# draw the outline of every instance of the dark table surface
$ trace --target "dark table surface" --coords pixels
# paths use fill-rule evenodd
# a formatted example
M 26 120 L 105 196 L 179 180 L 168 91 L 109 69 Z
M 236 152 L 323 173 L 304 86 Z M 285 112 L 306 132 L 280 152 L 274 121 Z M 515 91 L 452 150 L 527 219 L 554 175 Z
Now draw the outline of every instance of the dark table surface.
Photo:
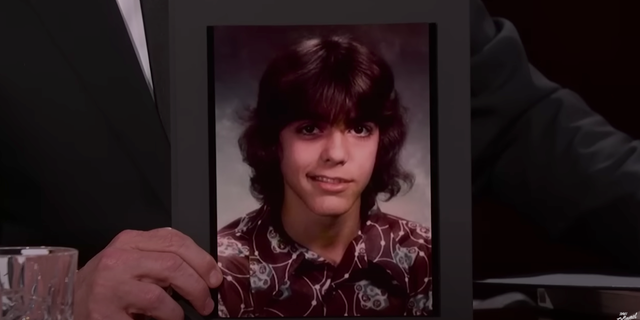
M 633 315 L 640 315 L 635 311 L 640 311 L 640 297 L 635 293 L 629 291 L 640 291 L 638 288 L 619 290 L 608 289 L 603 291 L 617 291 L 621 293 L 628 294 L 627 299 L 617 300 L 616 296 L 600 296 L 602 289 L 598 289 L 579 287 L 562 287 L 558 286 L 545 288 L 547 298 L 551 304 L 555 302 L 556 310 L 539 307 L 535 304 L 540 300 L 537 286 L 523 285 L 513 285 L 482 283 L 475 282 L 473 288 L 475 300 L 488 301 L 495 297 L 501 297 L 508 293 L 516 293 L 524 295 L 530 300 L 528 304 L 520 304 L 514 303 L 495 306 L 503 308 L 497 309 L 486 309 L 474 310 L 474 319 L 487 320 L 570 320 L 578 319 L 585 320 L 616 320 L 620 318 L 622 312 L 627 312 L 630 319 L 634 319 Z M 615 306 L 624 306 L 635 310 L 614 310 Z M 608 309 L 609 313 L 605 314 L 596 310 Z M 571 297 L 567 301 L 561 297 Z M 558 310 L 559 306 L 565 310 Z
M 573 320 L 577 319 L 584 320 L 616 320 L 618 316 L 592 315 L 580 315 L 573 313 L 560 312 L 560 311 L 543 310 L 532 308 L 510 308 L 506 309 L 478 310 L 474 310 L 474 314 L 473 319 L 476 320 Z

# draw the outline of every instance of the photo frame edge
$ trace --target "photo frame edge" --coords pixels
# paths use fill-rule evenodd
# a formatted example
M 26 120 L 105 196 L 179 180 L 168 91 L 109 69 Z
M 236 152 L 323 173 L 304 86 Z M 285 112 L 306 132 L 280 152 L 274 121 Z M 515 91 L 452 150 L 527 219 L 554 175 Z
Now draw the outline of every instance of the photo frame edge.
M 431 319 L 468 319 L 472 318 L 471 235 L 471 170 L 469 68 L 469 4 L 467 0 L 395 0 L 392 5 L 390 0 L 353 0 L 348 3 L 340 3 L 334 0 L 324 1 L 296 0 L 241 0 L 232 2 L 219 0 L 170 0 L 170 86 L 172 162 L 172 215 L 173 227 L 185 233 L 208 252 L 212 246 L 209 213 L 216 200 L 209 201 L 209 161 L 207 82 L 206 54 L 207 50 L 206 27 L 210 25 L 275 24 L 343 24 L 430 22 L 438 25 L 437 70 L 438 102 L 430 108 L 437 110 L 438 122 L 437 145 L 438 153 L 432 172 L 437 172 L 436 186 L 439 207 L 436 245 L 451 248 L 449 252 L 439 252 L 439 267 L 440 315 Z M 366 5 L 371 11 L 357 18 L 350 16 Z M 341 8 L 341 13 L 332 12 L 330 8 Z M 316 16 L 303 13 L 305 8 Z M 190 141 L 182 144 L 178 141 Z

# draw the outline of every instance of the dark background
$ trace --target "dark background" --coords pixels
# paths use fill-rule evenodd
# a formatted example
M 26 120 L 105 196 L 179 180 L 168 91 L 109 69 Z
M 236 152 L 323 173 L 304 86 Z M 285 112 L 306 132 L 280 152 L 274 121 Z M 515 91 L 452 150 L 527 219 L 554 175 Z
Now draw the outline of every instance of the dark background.
M 637 19 L 640 1 L 634 0 L 587 1 L 578 0 L 483 0 L 492 17 L 504 17 L 514 24 L 518 31 L 531 63 L 551 80 L 578 93 L 592 109 L 604 116 L 614 127 L 637 139 L 640 138 L 640 103 L 637 97 L 640 90 L 640 52 L 639 48 L 640 28 Z M 513 210 L 489 199 L 475 199 L 473 213 L 473 269 L 475 279 L 532 273 L 570 271 L 587 267 L 608 268 L 610 263 L 588 253 L 551 241 L 544 232 L 536 226 L 526 222 Z

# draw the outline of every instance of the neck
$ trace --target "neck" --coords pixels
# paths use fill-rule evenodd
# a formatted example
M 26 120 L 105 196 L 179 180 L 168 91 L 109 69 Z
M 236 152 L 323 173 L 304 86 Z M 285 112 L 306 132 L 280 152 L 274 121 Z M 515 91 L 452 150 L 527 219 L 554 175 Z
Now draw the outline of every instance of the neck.
M 285 200 L 281 215 L 283 228 L 293 240 L 314 252 L 333 264 L 338 264 L 352 240 L 356 237 L 360 228 L 360 200 L 346 212 L 335 216 L 321 216 L 313 213 L 304 205 L 300 206 L 294 205 Z

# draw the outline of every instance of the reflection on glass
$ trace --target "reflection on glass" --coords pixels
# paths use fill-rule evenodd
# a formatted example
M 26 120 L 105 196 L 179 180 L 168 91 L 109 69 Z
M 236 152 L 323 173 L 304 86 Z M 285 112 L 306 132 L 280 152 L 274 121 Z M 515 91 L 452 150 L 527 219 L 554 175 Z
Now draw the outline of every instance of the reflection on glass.
M 73 320 L 73 292 L 78 256 L 77 250 L 68 248 L 38 247 L 21 247 L 5 248 L 0 247 L 0 296 L 2 300 L 2 312 L 0 320 Z

